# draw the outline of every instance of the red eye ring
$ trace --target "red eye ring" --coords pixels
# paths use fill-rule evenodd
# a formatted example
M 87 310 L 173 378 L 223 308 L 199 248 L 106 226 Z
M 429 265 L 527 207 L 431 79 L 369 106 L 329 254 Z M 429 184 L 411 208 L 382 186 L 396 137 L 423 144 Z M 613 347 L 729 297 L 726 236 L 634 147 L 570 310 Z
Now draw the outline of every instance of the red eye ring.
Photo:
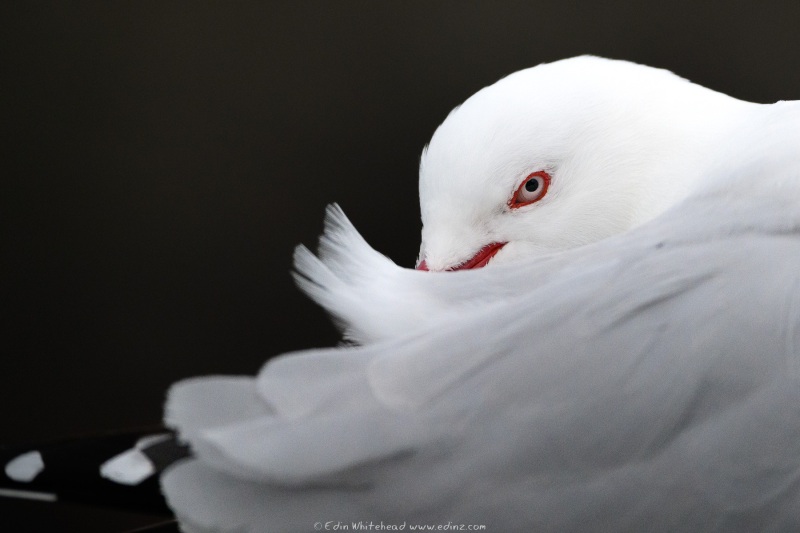
M 513 209 L 529 205 L 539 201 L 546 195 L 552 177 L 546 171 L 537 171 L 526 176 L 522 181 L 508 202 L 508 206 Z M 541 178 L 541 190 L 536 198 L 527 201 L 521 199 L 526 184 L 532 179 L 537 178 Z

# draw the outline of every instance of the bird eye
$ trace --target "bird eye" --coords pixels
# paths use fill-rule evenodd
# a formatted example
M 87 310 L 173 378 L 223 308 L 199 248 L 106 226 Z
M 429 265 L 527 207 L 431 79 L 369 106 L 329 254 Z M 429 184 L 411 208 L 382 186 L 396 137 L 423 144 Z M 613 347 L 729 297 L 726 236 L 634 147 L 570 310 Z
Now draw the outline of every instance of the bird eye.
M 543 171 L 538 171 L 527 176 L 518 187 L 515 193 L 508 203 L 509 207 L 516 208 L 531 204 L 541 199 L 547 191 L 551 178 L 549 174 Z

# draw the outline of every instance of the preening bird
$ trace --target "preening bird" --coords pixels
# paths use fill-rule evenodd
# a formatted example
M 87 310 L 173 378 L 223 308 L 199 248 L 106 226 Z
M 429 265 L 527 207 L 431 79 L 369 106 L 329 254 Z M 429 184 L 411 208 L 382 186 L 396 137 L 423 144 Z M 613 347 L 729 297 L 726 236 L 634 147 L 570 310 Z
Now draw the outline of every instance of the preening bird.
M 419 180 L 423 231 L 417 269 L 402 268 L 369 247 L 336 206 L 329 209 L 318 257 L 301 246 L 294 257 L 299 287 L 332 314 L 352 344 L 272 358 L 256 377 L 203 377 L 179 383 L 169 393 L 165 419 L 190 446 L 194 457 L 173 465 L 161 478 L 168 501 L 187 532 L 311 531 L 335 524 L 432 525 L 483 525 L 489 531 L 791 531 L 800 528 L 800 103 L 746 103 L 691 83 L 664 70 L 593 57 L 578 57 L 519 71 L 476 93 L 448 116 L 422 154 Z

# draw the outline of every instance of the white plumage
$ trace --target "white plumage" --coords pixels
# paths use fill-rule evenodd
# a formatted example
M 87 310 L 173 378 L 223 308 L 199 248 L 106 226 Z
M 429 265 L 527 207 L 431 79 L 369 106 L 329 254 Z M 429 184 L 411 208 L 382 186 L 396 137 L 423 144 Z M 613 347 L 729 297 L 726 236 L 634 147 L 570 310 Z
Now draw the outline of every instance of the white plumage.
M 290 354 L 269 361 L 257 377 L 209 377 L 182 382 L 171 390 L 165 420 L 190 442 L 196 457 L 172 467 L 162 478 L 164 491 L 187 532 L 312 531 L 315 523 L 484 524 L 487 531 L 792 531 L 800 527 L 800 108 L 790 101 L 767 106 L 744 103 L 692 84 L 666 72 L 624 62 L 583 57 L 540 66 L 514 74 L 476 94 L 447 118 L 423 155 L 419 181 L 424 229 L 420 257 L 432 271 L 456 267 L 492 242 L 507 242 L 483 269 L 441 273 L 402 269 L 369 247 L 336 206 L 330 209 L 318 259 L 301 246 L 295 256 L 299 286 L 331 313 L 357 345 Z M 509 198 L 529 173 L 545 170 L 553 180 L 541 201 L 512 210 Z

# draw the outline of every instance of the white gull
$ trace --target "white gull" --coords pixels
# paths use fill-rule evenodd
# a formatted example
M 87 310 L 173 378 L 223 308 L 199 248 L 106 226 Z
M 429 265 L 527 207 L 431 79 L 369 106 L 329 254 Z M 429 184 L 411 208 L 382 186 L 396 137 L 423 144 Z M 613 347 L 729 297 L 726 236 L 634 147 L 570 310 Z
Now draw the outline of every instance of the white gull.
M 435 134 L 421 161 L 420 188 L 423 228 L 419 266 L 433 272 L 400 268 L 368 246 L 336 207 L 330 208 L 318 258 L 300 247 L 295 258 L 300 286 L 335 317 L 355 345 L 290 354 L 270 360 L 257 377 L 208 377 L 181 382 L 170 391 L 165 418 L 191 445 L 195 456 L 172 467 L 162 477 L 163 488 L 185 531 L 312 531 L 316 524 L 484 524 L 489 531 L 786 531 L 800 528 L 800 125 L 798 103 L 751 104 L 699 87 L 667 72 L 625 62 L 583 57 L 525 69 L 477 93 L 449 116 Z

